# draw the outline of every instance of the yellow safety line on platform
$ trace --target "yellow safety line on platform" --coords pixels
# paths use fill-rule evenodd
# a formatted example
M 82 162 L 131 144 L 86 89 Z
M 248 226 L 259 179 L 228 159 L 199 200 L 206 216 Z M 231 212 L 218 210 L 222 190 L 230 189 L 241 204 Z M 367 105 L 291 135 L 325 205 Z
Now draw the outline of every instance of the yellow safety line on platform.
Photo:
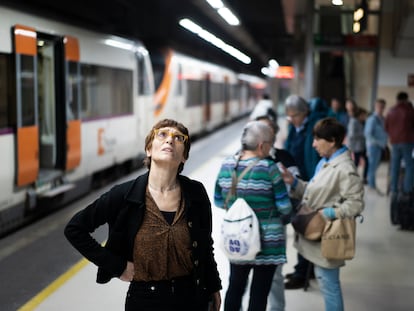
M 31 311 L 35 309 L 39 305 L 49 296 L 71 278 L 84 267 L 89 263 L 86 259 L 82 259 L 66 272 L 63 274 L 53 282 L 34 297 L 24 305 L 16 311 Z

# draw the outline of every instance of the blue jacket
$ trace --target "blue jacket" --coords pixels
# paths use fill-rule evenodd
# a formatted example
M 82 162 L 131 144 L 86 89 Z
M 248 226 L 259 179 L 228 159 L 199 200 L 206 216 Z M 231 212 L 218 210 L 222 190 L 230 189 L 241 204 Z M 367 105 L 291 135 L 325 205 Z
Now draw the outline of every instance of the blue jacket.
M 301 174 L 301 179 L 308 181 L 314 174 L 315 168 L 320 159 L 320 156 L 312 146 L 313 140 L 313 126 L 321 119 L 327 117 L 329 108 L 324 100 L 320 98 L 314 98 L 309 101 L 309 108 L 310 110 L 303 128 L 297 134 L 295 127 L 289 123 L 287 139 L 285 145 L 286 150 L 293 156 Z
M 388 136 L 385 130 L 384 125 L 384 121 L 379 118 L 377 114 L 374 113 L 368 117 L 364 129 L 364 133 L 366 142 L 366 146 L 375 146 L 379 147 L 383 149 L 387 144 Z

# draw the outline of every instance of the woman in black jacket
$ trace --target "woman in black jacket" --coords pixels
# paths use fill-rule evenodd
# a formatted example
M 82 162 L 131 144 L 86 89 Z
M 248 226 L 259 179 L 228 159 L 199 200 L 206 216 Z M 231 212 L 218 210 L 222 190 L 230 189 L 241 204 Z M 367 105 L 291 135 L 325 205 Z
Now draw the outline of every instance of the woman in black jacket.
M 188 129 L 174 120 L 165 119 L 155 124 L 145 140 L 146 164 L 149 171 L 136 179 L 114 187 L 72 218 L 65 228 L 65 235 L 75 248 L 89 260 L 98 266 L 97 283 L 107 283 L 113 276 L 130 283 L 126 299 L 125 310 L 171 311 L 180 310 L 196 311 L 219 310 L 221 302 L 220 294 L 221 284 L 213 252 L 211 205 L 204 186 L 200 183 L 179 174 L 189 154 L 190 145 Z M 90 233 L 100 226 L 107 223 L 109 228 L 109 233 L 106 245 L 102 246 L 93 239 Z

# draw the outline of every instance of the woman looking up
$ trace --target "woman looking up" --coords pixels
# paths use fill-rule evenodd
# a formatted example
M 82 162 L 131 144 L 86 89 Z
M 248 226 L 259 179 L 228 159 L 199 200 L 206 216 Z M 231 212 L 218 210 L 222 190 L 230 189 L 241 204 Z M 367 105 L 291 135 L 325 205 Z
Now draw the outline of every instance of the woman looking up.
M 211 205 L 204 185 L 179 174 L 189 156 L 190 144 L 188 129 L 183 125 L 173 120 L 164 119 L 153 126 L 145 139 L 146 165 L 149 171 L 133 180 L 116 186 L 78 213 L 70 220 L 65 229 L 65 235 L 75 248 L 89 260 L 98 266 L 97 283 L 107 283 L 113 276 L 130 283 L 126 299 L 125 310 L 161 311 L 194 311 L 219 310 L 221 284 L 213 252 Z M 106 245 L 102 246 L 91 237 L 90 233 L 103 224 L 108 224 L 109 232 Z

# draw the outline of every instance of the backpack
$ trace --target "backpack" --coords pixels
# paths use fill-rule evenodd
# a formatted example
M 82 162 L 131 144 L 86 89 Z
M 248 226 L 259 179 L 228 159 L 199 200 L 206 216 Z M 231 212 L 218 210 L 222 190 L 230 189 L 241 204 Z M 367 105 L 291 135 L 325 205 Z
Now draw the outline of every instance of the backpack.
M 235 192 L 237 184 L 252 166 L 258 162 L 256 160 L 246 168 L 237 179 L 235 170 L 233 171 L 232 178 L 232 186 L 227 196 L 225 204 L 226 212 L 221 226 L 220 247 L 224 252 L 228 259 L 236 261 L 245 260 L 253 260 L 261 249 L 260 232 L 259 222 L 255 213 L 245 200 L 242 198 L 237 198 L 231 206 L 227 210 L 227 203 L 231 197 Z

